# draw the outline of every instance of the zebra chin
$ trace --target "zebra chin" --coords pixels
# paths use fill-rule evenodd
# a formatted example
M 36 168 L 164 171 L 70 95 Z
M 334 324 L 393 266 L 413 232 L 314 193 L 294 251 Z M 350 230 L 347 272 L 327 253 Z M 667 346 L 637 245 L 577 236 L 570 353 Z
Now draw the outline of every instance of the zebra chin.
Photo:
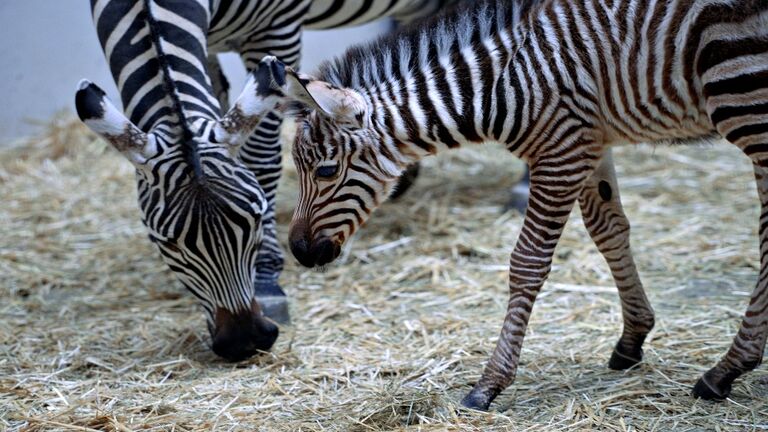
M 221 307 L 217 308 L 214 319 L 214 326 L 211 330 L 211 335 L 213 340 L 212 349 L 215 353 L 226 360 L 234 362 L 246 359 L 261 351 L 268 351 L 277 339 L 279 332 L 277 325 L 263 315 L 256 301 L 252 300 L 251 310 L 245 310 L 234 313 Z

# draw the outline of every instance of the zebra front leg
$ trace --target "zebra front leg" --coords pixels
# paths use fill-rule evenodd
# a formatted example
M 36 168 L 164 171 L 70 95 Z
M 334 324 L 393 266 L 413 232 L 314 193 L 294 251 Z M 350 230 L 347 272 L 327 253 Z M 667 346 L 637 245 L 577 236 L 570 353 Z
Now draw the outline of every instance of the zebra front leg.
M 717 365 L 704 374 L 693 387 L 693 396 L 711 400 L 721 400 L 727 398 L 730 393 L 733 381 L 741 375 L 756 368 L 762 360 L 768 334 L 768 168 L 761 166 L 756 161 L 754 168 L 758 193 L 761 204 L 761 212 L 759 222 L 760 262 L 760 271 L 757 284 L 740 327 L 729 350 Z M 768 160 L 764 160 L 763 164 L 768 164 Z M 761 147 L 756 145 L 756 150 Z
M 282 161 L 280 135 L 280 127 L 282 123 L 282 116 L 276 112 L 270 112 L 259 124 L 256 129 L 248 138 L 240 150 L 240 159 L 255 175 L 264 191 L 268 204 L 268 208 L 262 218 L 263 237 L 256 264 L 255 296 L 267 316 L 280 323 L 287 324 L 290 320 L 286 296 L 278 282 L 279 276 L 283 269 L 283 253 L 277 239 L 275 215 L 275 199 L 282 168 Z
M 263 118 L 255 130 L 240 149 L 240 159 L 255 174 L 265 194 L 269 207 L 262 220 L 263 238 L 256 265 L 255 296 L 268 316 L 280 323 L 286 323 L 290 321 L 286 295 L 278 283 L 279 276 L 283 269 L 284 259 L 282 249 L 277 239 L 275 215 L 275 201 L 278 184 L 282 171 L 282 149 L 280 135 L 283 116 L 279 111 L 273 111 Z M 241 46 L 240 55 L 249 71 L 256 67 L 264 56 L 273 55 L 279 58 L 284 64 L 297 67 L 301 51 L 302 18 L 292 20 L 277 20 L 272 27 L 253 33 Z M 306 13 L 310 2 L 303 1 L 294 5 L 293 16 L 300 17 Z
M 584 224 L 598 249 L 608 263 L 610 269 L 619 293 L 622 308 L 623 322 L 623 332 L 609 361 L 609 368 L 617 370 L 627 369 L 642 361 L 642 345 L 646 337 L 654 325 L 654 312 L 646 296 L 636 268 L 630 246 L 630 224 L 623 211 L 611 153 L 608 149 L 599 166 L 587 181 L 579 199 Z
M 522 228 L 510 258 L 509 277 L 510 296 L 500 337 L 479 381 L 460 403 L 468 408 L 486 410 L 497 395 L 514 381 L 520 353 L 528 322 L 535 300 L 550 271 L 554 251 L 571 210 L 579 195 L 585 179 L 590 176 L 599 157 L 580 152 L 545 160 L 539 160 L 532 166 L 530 197 Z

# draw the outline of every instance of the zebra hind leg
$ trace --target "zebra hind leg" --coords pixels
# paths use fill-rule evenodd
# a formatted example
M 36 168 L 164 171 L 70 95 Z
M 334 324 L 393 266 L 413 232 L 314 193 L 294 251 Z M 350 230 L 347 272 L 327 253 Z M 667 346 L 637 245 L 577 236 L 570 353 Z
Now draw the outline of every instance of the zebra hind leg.
M 759 159 L 749 151 L 768 146 L 768 139 L 766 144 L 742 147 L 753 158 L 755 175 L 761 207 L 759 223 L 760 269 L 758 280 L 740 327 L 728 351 L 718 364 L 704 374 L 694 386 L 692 394 L 696 397 L 709 400 L 723 400 L 729 396 L 733 383 L 739 376 L 756 368 L 762 361 L 768 333 L 768 154 L 761 154 Z M 762 127 L 768 132 L 768 120 Z
M 229 108 L 229 83 L 224 74 L 217 56 L 216 54 L 210 54 L 207 59 L 208 72 L 211 80 L 212 87 L 214 94 L 219 102 L 220 107 L 220 111 L 222 114 L 227 112 Z
M 693 388 L 693 395 L 704 399 L 721 400 L 729 396 L 733 381 L 744 373 L 753 370 L 761 363 L 768 334 L 768 88 L 765 82 L 756 77 L 768 73 L 768 64 L 747 66 L 743 73 L 733 70 L 732 64 L 740 64 L 735 62 L 727 62 L 736 50 L 723 49 L 721 54 L 726 57 L 712 60 L 710 64 L 715 64 L 706 74 L 716 80 L 705 83 L 704 90 L 707 100 L 707 109 L 711 120 L 720 135 L 737 146 L 752 160 L 761 208 L 759 223 L 760 270 L 757 283 L 739 329 L 728 351 L 718 364 L 704 374 Z M 753 46 L 754 52 L 765 52 L 768 48 L 768 31 L 762 46 Z M 724 64 L 723 75 L 727 78 L 718 80 L 720 64 Z M 728 43 L 739 44 L 739 39 Z
M 622 308 L 623 322 L 623 331 L 609 361 L 609 368 L 616 370 L 624 370 L 636 365 L 643 359 L 642 344 L 654 325 L 654 312 L 647 298 L 636 268 L 630 246 L 630 226 L 622 207 L 610 150 L 608 150 L 598 168 L 586 183 L 579 200 L 584 224 L 598 249 L 608 263 L 619 293 Z
M 768 333 L 768 168 L 755 164 L 754 167 L 761 207 L 759 232 L 760 244 L 760 270 L 757 285 L 753 292 L 747 309 L 739 329 L 728 351 L 718 364 L 703 375 L 693 387 L 693 396 L 709 400 L 723 400 L 729 396 L 733 382 L 741 375 L 754 369 L 761 363 Z M 762 163 L 768 166 L 768 157 Z

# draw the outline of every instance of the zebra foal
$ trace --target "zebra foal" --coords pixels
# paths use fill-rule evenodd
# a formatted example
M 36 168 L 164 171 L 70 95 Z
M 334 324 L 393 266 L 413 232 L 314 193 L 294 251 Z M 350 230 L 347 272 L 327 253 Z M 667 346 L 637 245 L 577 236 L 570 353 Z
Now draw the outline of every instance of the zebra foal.
M 290 230 L 290 249 L 302 264 L 309 267 L 326 264 L 338 257 L 341 247 L 388 195 L 402 169 L 424 157 L 470 143 L 498 140 L 530 166 L 530 196 L 524 222 L 509 262 L 509 301 L 499 341 L 478 382 L 462 402 L 467 407 L 485 409 L 514 379 L 528 320 L 537 296 L 550 271 L 553 253 L 574 204 L 579 202 L 589 234 L 608 263 L 621 299 L 624 328 L 608 364 L 612 369 L 626 369 L 641 361 L 643 341 L 654 325 L 654 314 L 638 275 L 630 247 L 630 225 L 622 209 L 610 148 L 619 143 L 658 142 L 686 142 L 716 135 L 741 148 L 753 161 L 761 209 L 759 236 L 761 266 L 758 281 L 739 330 L 727 354 L 695 384 L 693 395 L 710 400 L 728 397 L 734 379 L 760 364 L 768 332 L 768 3 L 762 0 L 528 0 L 524 1 L 485 1 L 374 43 L 353 48 L 340 58 L 322 65 L 315 77 L 288 72 L 285 90 L 299 119 L 293 153 L 300 179 L 300 194 Z

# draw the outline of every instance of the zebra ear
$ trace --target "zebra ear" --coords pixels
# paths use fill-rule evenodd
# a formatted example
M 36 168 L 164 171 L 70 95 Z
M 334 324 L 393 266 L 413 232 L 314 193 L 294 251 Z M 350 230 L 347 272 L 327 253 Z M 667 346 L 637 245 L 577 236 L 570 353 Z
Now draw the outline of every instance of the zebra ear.
M 80 119 L 94 132 L 102 137 L 138 167 L 145 163 L 147 159 L 147 148 L 149 144 L 149 136 L 128 120 L 110 101 L 103 90 L 88 80 L 82 80 L 78 85 L 75 100 L 76 110 Z
M 258 124 L 261 119 L 277 106 L 283 97 L 283 87 L 285 83 L 285 65 L 273 56 L 268 56 L 263 58 L 254 70 L 250 73 L 244 89 L 234 104 L 230 109 L 214 127 L 215 141 L 237 146 L 241 144 Z
M 309 76 L 299 74 L 291 68 L 287 68 L 286 84 L 286 93 L 289 97 L 338 121 L 350 124 L 357 127 L 363 127 L 367 105 L 362 95 L 353 89 L 336 87 L 327 82 L 315 79 Z

